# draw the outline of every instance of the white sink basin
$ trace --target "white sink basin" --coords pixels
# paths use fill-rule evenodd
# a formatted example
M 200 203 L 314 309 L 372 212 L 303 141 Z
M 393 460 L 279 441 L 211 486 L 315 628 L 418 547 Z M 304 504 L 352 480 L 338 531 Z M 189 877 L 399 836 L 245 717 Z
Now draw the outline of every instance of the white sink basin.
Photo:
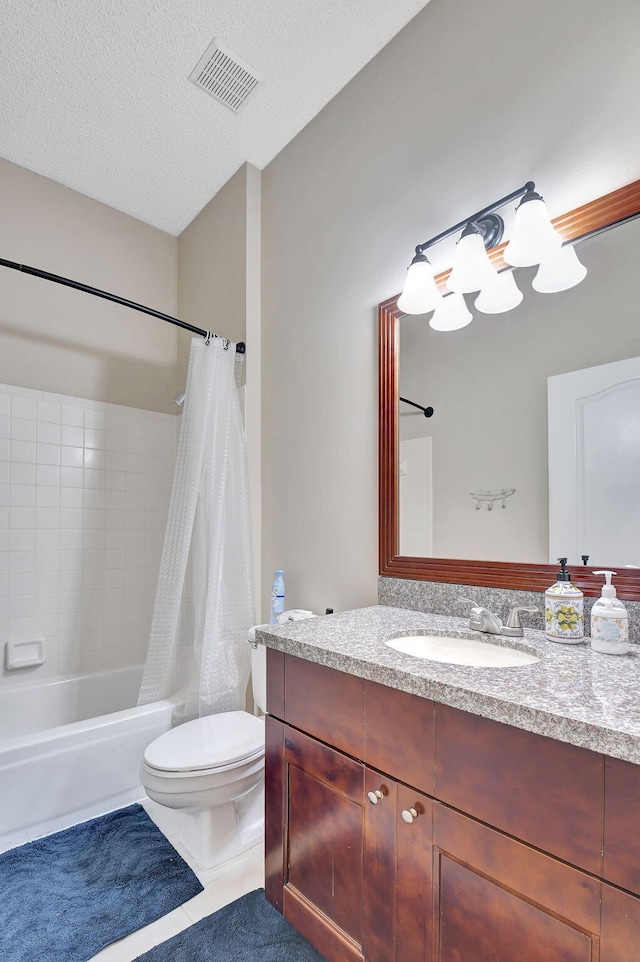
M 433 635 L 414 635 L 386 639 L 385 644 L 395 650 L 418 658 L 445 663 L 478 667 L 514 667 L 534 664 L 540 660 L 535 655 L 513 648 L 495 644 L 483 640 L 467 639 Z

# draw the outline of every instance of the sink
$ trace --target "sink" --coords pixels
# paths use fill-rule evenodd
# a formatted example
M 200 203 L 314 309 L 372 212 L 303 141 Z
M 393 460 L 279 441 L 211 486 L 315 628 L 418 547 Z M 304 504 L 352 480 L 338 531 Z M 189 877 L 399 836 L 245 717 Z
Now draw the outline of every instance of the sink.
M 489 641 L 424 634 L 391 638 L 386 640 L 385 644 L 395 650 L 418 658 L 451 664 L 479 667 L 514 667 L 534 664 L 540 661 L 538 657 L 523 650 L 491 643 Z

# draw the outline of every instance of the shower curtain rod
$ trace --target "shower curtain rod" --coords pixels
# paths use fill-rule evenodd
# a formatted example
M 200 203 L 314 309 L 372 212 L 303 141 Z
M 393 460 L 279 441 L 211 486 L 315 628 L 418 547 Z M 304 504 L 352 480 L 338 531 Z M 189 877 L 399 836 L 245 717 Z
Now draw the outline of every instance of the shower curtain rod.
M 119 296 L 64 277 L 12 261 L 0 258 L 0 265 L 84 292 L 113 302 L 137 311 L 160 319 L 205 338 L 222 336 L 196 327 L 176 318 Z M 245 342 L 238 342 L 236 346 L 236 353 L 245 354 Z

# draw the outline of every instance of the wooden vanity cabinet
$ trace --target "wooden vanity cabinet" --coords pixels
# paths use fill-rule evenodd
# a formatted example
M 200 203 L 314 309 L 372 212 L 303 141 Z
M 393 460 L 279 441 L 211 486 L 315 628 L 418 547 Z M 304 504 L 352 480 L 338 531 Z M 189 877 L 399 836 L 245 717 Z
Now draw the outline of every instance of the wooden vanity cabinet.
M 266 769 L 266 896 L 329 962 L 511 962 L 640 962 L 640 836 L 636 824 L 640 798 L 640 768 L 454 709 L 271 650 L 275 693 L 268 701 Z

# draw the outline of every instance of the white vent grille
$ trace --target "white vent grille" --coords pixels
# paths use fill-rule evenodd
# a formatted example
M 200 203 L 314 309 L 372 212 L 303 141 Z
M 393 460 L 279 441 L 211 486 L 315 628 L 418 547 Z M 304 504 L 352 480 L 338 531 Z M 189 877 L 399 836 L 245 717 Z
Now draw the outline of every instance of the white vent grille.
M 259 79 L 251 68 L 221 48 L 215 39 L 208 48 L 190 75 L 189 80 L 235 112 L 239 110 L 259 83 Z

